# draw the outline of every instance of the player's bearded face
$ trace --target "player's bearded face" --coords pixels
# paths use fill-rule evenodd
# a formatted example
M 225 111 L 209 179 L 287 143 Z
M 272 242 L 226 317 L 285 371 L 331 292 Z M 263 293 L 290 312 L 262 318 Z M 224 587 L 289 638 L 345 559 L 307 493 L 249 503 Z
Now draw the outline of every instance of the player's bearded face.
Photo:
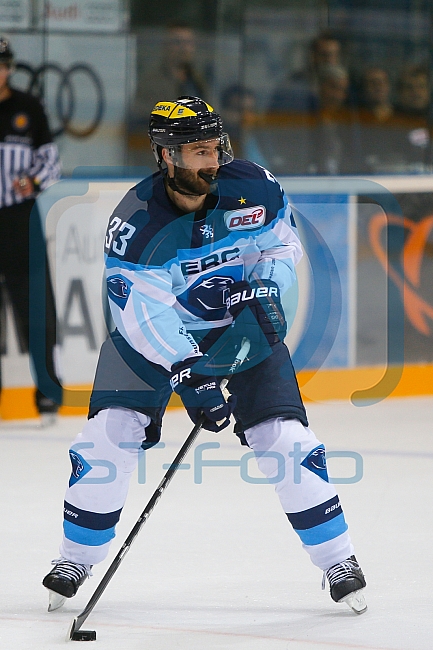
M 202 173 L 209 177 L 209 176 L 217 178 L 218 168 L 208 168 L 196 170 L 189 169 L 185 169 L 181 167 L 177 167 L 175 177 L 177 186 L 184 191 L 196 195 L 201 195 L 210 193 L 212 184 L 203 179 L 199 174 Z
M 181 145 L 177 151 L 170 155 L 169 162 L 171 162 L 175 168 L 174 173 L 176 184 L 181 190 L 196 195 L 200 195 L 207 194 L 211 191 L 212 179 L 217 177 L 219 166 L 219 156 L 220 140 L 217 138 L 206 141 L 202 141 Z

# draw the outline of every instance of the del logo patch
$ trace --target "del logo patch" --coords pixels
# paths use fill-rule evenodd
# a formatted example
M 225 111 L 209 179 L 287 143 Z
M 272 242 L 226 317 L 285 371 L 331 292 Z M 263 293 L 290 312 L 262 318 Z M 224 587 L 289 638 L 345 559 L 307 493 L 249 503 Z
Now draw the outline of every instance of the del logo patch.
M 266 208 L 261 205 L 226 212 L 224 215 L 225 223 L 228 230 L 253 229 L 257 228 L 264 224 L 266 215 Z

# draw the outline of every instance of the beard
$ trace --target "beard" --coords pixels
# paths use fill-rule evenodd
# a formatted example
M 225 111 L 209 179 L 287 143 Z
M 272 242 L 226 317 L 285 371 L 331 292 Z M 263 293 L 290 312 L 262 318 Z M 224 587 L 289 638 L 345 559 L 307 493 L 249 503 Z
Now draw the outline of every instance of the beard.
M 209 183 L 198 175 L 201 172 L 210 176 L 214 176 L 216 181 L 217 172 L 213 169 L 203 169 L 197 170 L 185 169 L 177 166 L 176 169 L 174 180 L 179 189 L 188 194 L 198 196 L 208 194 L 215 188 L 215 182 Z

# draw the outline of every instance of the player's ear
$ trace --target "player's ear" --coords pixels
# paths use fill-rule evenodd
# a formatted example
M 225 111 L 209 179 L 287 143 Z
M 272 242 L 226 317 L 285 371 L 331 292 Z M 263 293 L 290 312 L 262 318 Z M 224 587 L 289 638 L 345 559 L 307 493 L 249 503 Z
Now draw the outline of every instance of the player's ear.
M 171 158 L 170 154 L 169 149 L 164 147 L 162 150 L 161 154 L 163 159 L 166 164 L 169 163 L 173 164 Z

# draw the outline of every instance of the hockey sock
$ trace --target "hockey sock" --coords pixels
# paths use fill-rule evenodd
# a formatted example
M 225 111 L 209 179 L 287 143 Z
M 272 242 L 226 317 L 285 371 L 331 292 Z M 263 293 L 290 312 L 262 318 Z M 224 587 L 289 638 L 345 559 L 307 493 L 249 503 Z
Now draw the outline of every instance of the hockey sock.
M 246 430 L 245 435 L 249 446 L 254 450 L 259 468 L 267 478 L 278 478 L 275 489 L 285 513 L 314 564 L 323 570 L 351 556 L 354 552 L 336 490 L 328 481 L 324 445 L 318 441 L 313 432 L 295 419 L 287 420 L 277 418 L 268 420 Z

